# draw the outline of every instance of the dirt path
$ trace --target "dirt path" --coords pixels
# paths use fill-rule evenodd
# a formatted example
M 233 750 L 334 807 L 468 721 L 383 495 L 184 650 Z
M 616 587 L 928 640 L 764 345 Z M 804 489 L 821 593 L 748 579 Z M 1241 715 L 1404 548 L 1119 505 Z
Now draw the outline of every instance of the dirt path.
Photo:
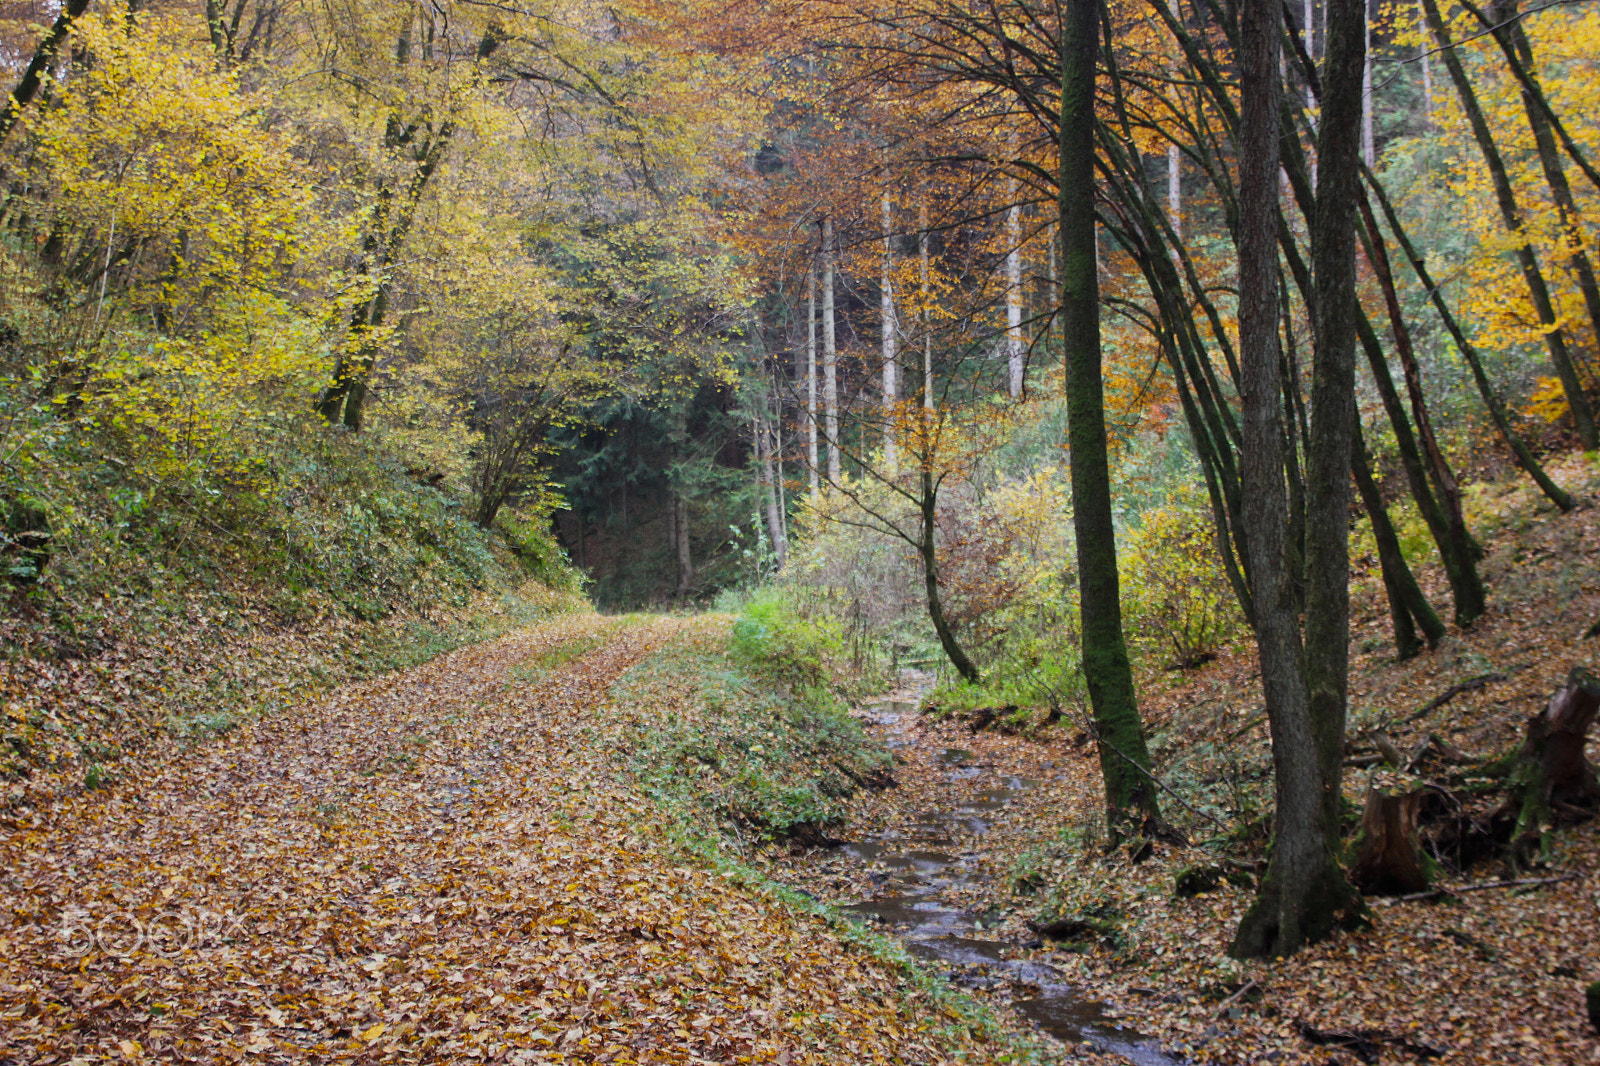
M 457 652 L 403 674 L 345 688 L 325 702 L 248 724 L 209 744 L 150 752 L 145 775 L 0 816 L 0 1062 L 239 1061 L 936 1063 L 989 1054 L 916 999 L 898 969 L 845 947 L 819 918 L 792 913 L 703 864 L 687 864 L 665 841 L 666 829 L 627 788 L 603 740 L 609 686 L 689 621 L 617 622 L 584 615 Z

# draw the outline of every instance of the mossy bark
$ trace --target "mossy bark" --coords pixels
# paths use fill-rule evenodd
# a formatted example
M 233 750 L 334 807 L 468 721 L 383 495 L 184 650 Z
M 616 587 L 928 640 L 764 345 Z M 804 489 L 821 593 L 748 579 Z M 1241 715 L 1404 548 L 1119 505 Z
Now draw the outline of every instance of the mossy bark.
M 1082 665 L 1097 733 L 1110 831 L 1130 815 L 1141 821 L 1159 818 L 1159 802 L 1149 775 L 1150 760 L 1140 719 L 1123 629 L 1110 485 L 1100 343 L 1098 269 L 1095 252 L 1095 85 L 1101 11 L 1099 0 L 1071 0 L 1062 6 L 1062 61 L 1059 198 L 1061 255 L 1061 313 L 1075 542 L 1079 575 Z
M 1600 778 L 1585 753 L 1589 730 L 1600 708 L 1600 679 L 1582 667 L 1573 667 L 1564 686 L 1556 692 L 1545 709 L 1527 722 L 1524 744 L 1509 769 L 1508 796 L 1505 811 L 1514 818 L 1507 857 L 1511 865 L 1524 865 L 1543 853 L 1548 831 L 1558 820 L 1589 817 L 1600 807 Z

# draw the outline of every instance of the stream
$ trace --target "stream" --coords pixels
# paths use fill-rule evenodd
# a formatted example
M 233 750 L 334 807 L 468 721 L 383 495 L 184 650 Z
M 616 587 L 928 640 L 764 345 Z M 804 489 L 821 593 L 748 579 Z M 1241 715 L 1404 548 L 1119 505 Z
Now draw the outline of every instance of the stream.
M 978 852 L 962 846 L 962 839 L 984 836 L 995 816 L 1037 783 L 1021 776 L 997 773 L 990 765 L 969 763 L 971 752 L 945 748 L 937 762 L 953 786 L 951 794 L 966 793 L 975 782 L 989 786 L 945 809 L 921 811 L 913 821 L 837 847 L 831 854 L 868 867 L 874 891 L 870 899 L 840 907 L 842 912 L 876 924 L 900 938 L 912 954 L 940 966 L 954 984 L 1009 995 L 1014 1008 L 1045 1032 L 1070 1045 L 1090 1044 L 1100 1051 L 1119 1055 L 1136 1066 L 1175 1066 L 1181 1061 L 1162 1052 L 1157 1042 L 1121 1026 L 1106 1016 L 1104 1006 L 1064 980 L 1058 970 L 1042 962 L 1007 956 L 1019 954 L 1024 945 L 984 938 L 980 917 L 946 899 L 983 882 Z M 909 727 L 917 715 L 915 703 L 892 700 L 878 705 L 862 720 L 891 750 L 912 745 Z

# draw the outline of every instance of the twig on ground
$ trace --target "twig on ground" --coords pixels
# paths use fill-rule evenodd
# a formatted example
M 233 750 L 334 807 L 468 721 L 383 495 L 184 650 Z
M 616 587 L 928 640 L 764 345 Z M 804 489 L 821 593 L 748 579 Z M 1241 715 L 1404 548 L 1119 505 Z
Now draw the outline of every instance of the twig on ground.
M 1221 1017 L 1236 1002 L 1251 991 L 1260 987 L 1255 979 L 1250 979 L 1226 999 L 1217 1009 L 1214 1016 Z
M 1487 882 L 1451 887 L 1442 887 L 1435 889 L 1391 898 L 1386 902 L 1397 903 L 1429 899 L 1448 894 L 1455 895 L 1470 892 L 1529 886 L 1540 886 L 1566 882 L 1580 879 L 1581 874 L 1574 872 L 1555 877 L 1522 879 Z
M 1506 674 L 1495 672 L 1477 676 L 1452 686 L 1443 693 L 1404 719 L 1401 724 L 1415 721 L 1449 702 L 1459 695 L 1485 687 L 1489 683 L 1507 680 Z

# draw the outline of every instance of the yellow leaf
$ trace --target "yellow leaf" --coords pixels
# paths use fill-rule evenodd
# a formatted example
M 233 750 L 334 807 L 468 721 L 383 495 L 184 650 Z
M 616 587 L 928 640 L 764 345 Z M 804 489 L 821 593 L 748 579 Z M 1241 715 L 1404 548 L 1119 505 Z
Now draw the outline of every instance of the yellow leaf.
M 374 1025 L 360 1034 L 360 1039 L 364 1042 L 370 1045 L 382 1037 L 387 1028 L 386 1023 L 381 1022 Z

